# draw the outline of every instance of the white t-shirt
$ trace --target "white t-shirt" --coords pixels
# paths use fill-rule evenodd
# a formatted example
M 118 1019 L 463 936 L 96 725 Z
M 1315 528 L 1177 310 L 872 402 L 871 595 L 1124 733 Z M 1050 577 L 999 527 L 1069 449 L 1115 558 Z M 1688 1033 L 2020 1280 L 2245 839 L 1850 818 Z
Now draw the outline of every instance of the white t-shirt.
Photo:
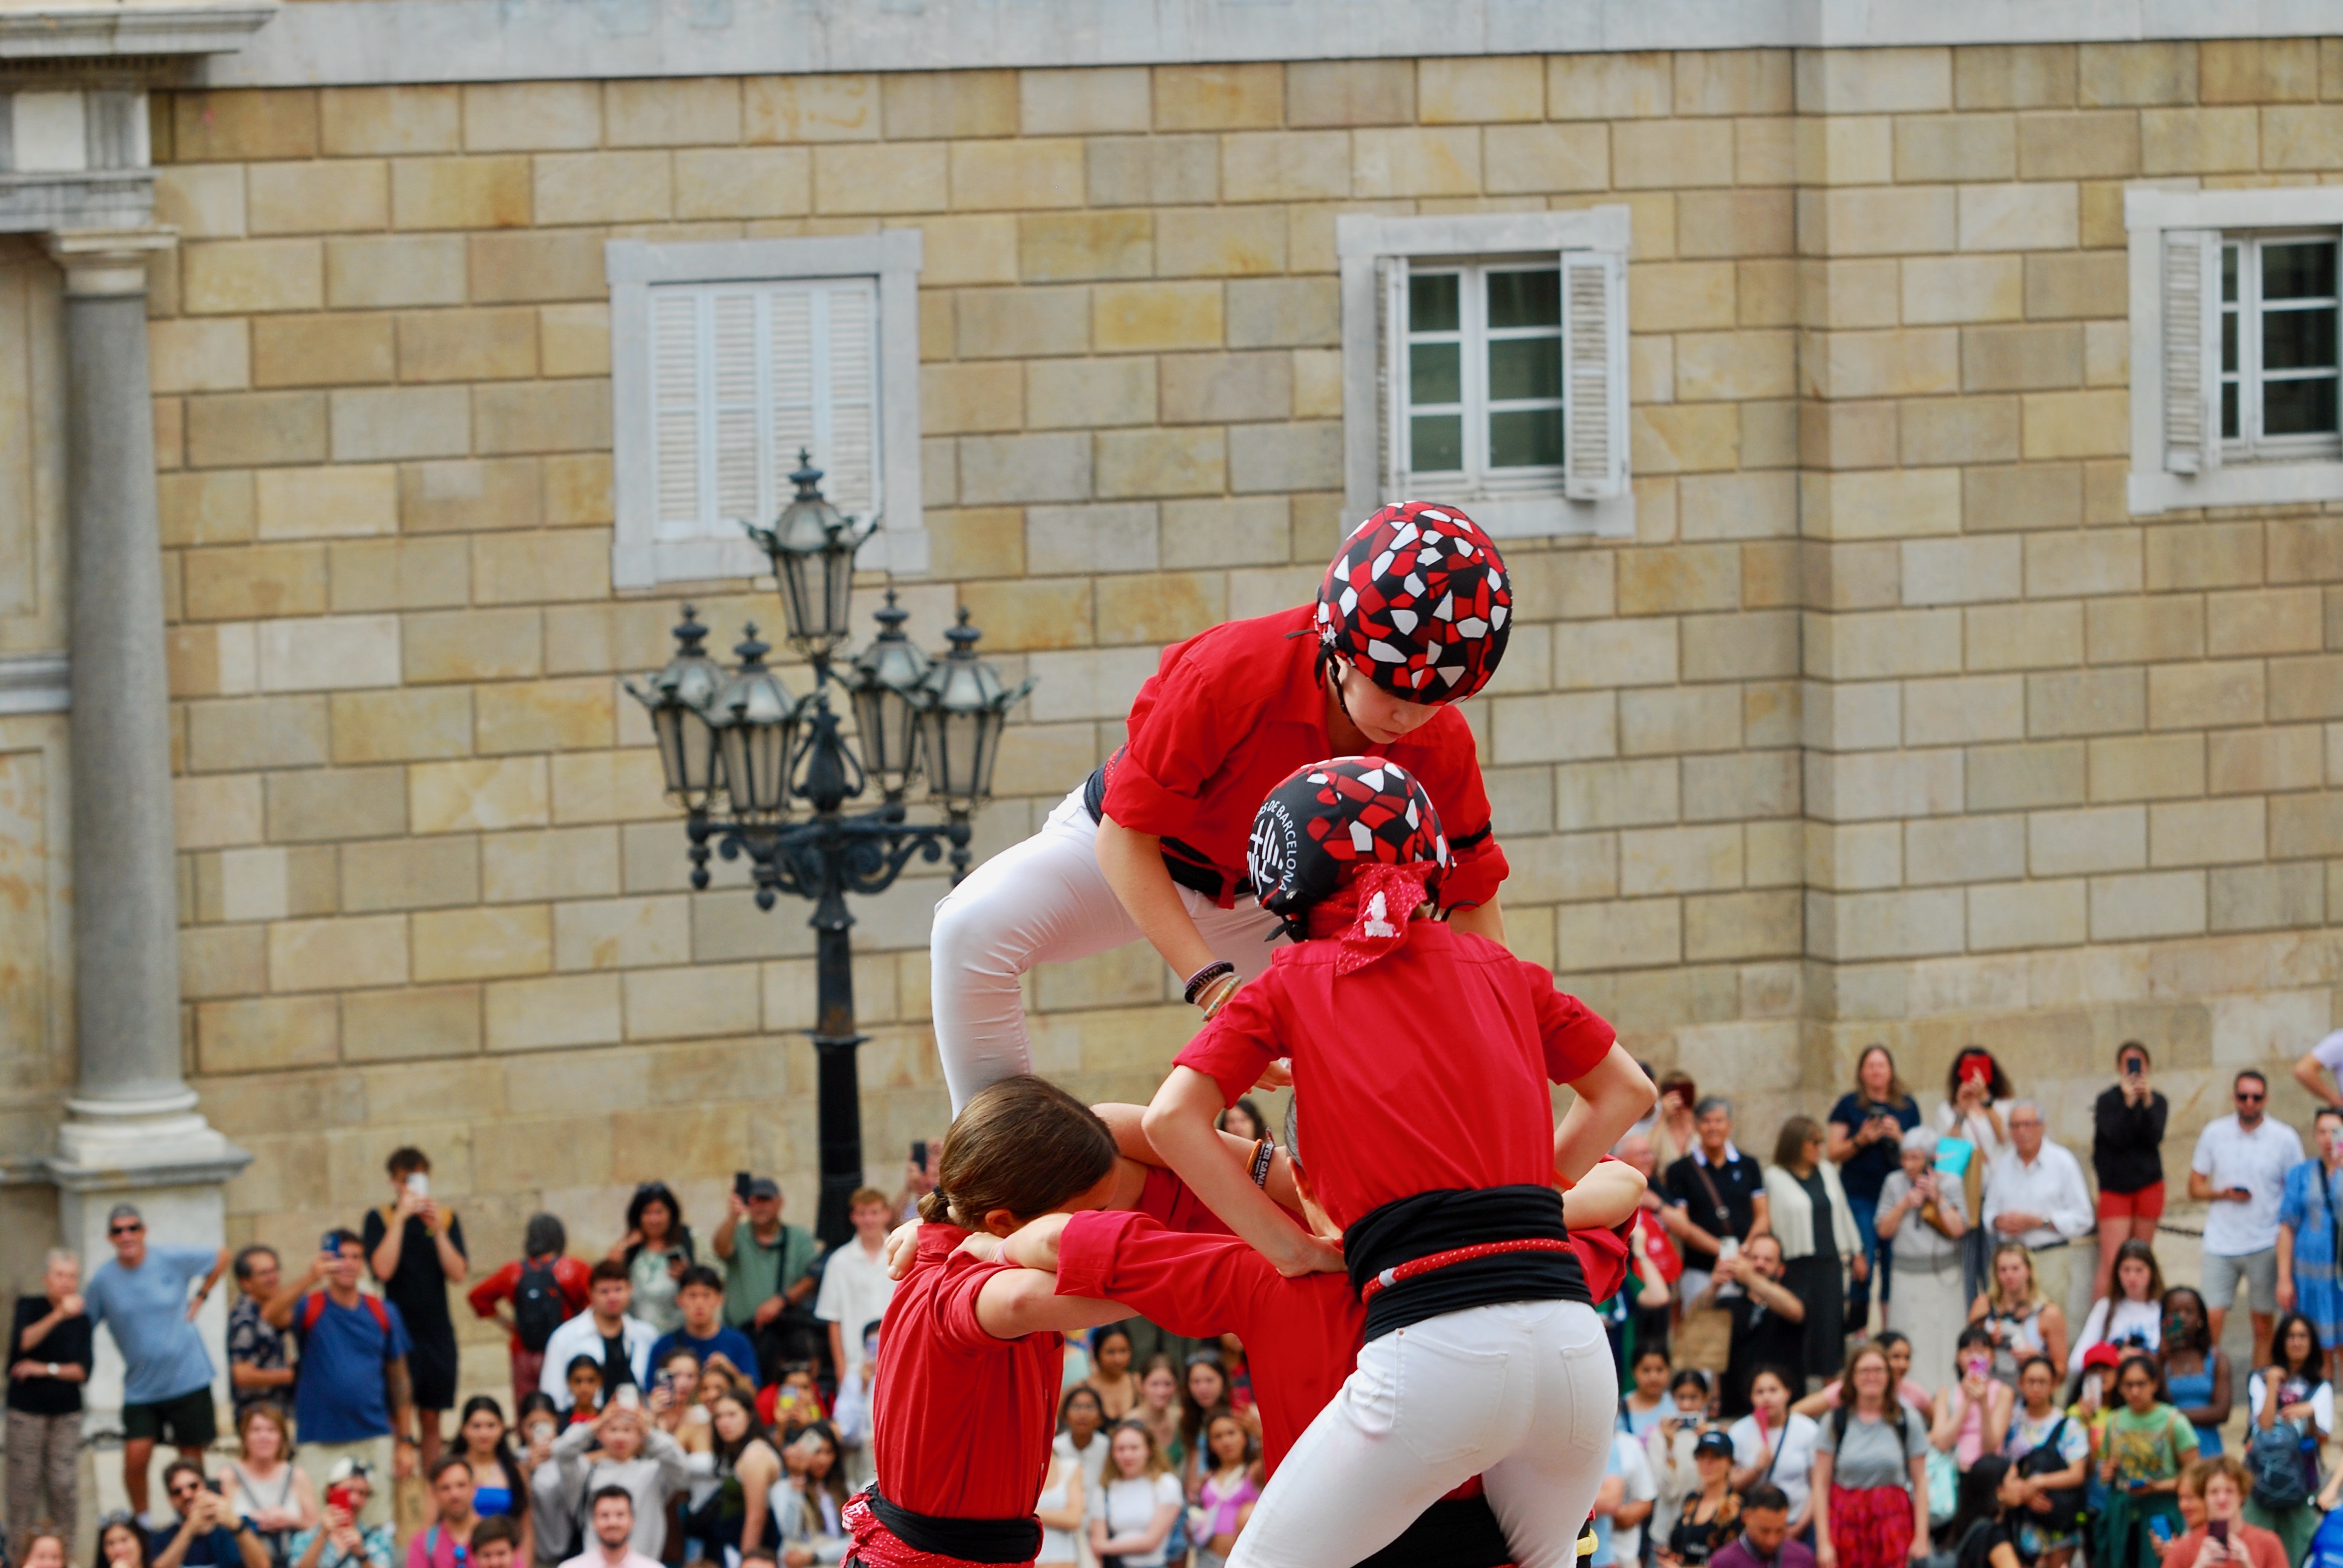
M 1624 1477 L 1624 1503 L 1654 1503 L 1659 1492 L 1642 1442 L 1627 1432 L 1613 1432 L 1611 1468 Z M 1615 1525 L 1609 1532 L 1614 1563 L 1631 1563 L 1640 1562 L 1644 1526 L 1620 1528 Z
M 2343 1030 L 2338 1030 L 2323 1037 L 2312 1050 L 2311 1054 L 2320 1065 L 2332 1071 L 2343 1070 Z
M 2319 1431 L 2331 1436 L 2335 1430 L 2335 1399 L 2331 1384 L 2321 1380 L 2310 1394 L 2314 1422 Z M 2258 1372 L 2251 1375 L 2248 1384 L 2249 1416 L 2258 1422 L 2265 1397 L 2266 1373 Z
M 2113 1342 L 2127 1353 L 2136 1349 L 2153 1354 L 2159 1348 L 2163 1309 L 2158 1301 L 2136 1302 L 2118 1298 L 2102 1298 L 2095 1304 L 2071 1350 L 2068 1372 L 2080 1372 L 2087 1350 L 2100 1342 Z
M 2229 1257 L 2239 1257 L 2275 1247 L 2278 1212 L 2287 1172 L 2304 1158 L 2301 1140 L 2292 1128 L 2267 1115 L 2250 1133 L 2241 1129 L 2234 1113 L 2210 1121 L 2200 1132 L 2190 1164 L 2191 1171 L 2206 1175 L 2216 1192 L 2241 1187 L 2253 1195 L 2248 1202 L 2219 1201 L 2209 1203 L 2204 1221 L 2203 1251 Z
M 1805 1511 L 1810 1494 L 1810 1473 L 1820 1434 L 1820 1425 L 1810 1417 L 1792 1412 L 1785 1426 L 1772 1429 L 1761 1443 L 1755 1416 L 1744 1416 L 1733 1424 L 1728 1433 L 1734 1444 L 1735 1468 L 1764 1467 L 1769 1451 L 1777 1450 L 1769 1483 L 1781 1488 L 1788 1501 L 1791 1518 L 1796 1519 Z
M 2006 1138 L 1995 1133 L 1993 1121 L 1982 1109 L 1964 1116 L 1948 1099 L 1938 1105 L 1934 1118 L 1939 1135 L 1963 1138 L 1976 1147 L 1972 1160 L 1986 1167 L 2008 1143 Z M 2005 1134 L 2009 1112 L 2016 1101 L 2007 1099 L 1992 1101 L 1992 1109 L 1999 1115 Z
M 858 1236 L 830 1252 L 814 1305 L 814 1315 L 820 1321 L 839 1323 L 847 1365 L 840 1372 L 860 1365 L 864 1349 L 863 1328 L 881 1317 L 891 1299 L 894 1282 L 888 1276 L 883 1247 L 875 1260 L 865 1252 Z
M 1095 1507 L 1111 1444 L 1107 1432 L 1102 1428 L 1094 1433 L 1087 1448 L 1076 1449 L 1069 1432 L 1061 1431 L 1055 1435 L 1052 1446 L 1053 1453 L 1081 1466 L 1084 1481 L 1086 1509 Z
M 1109 1538 L 1143 1533 L 1152 1521 L 1155 1508 L 1167 1503 L 1178 1507 L 1185 1501 L 1178 1479 L 1168 1473 L 1161 1475 L 1131 1479 L 1118 1477 L 1104 1487 L 1103 1513 Z M 1168 1531 L 1164 1540 L 1151 1553 L 1120 1555 L 1125 1568 L 1162 1568 L 1171 1535 Z

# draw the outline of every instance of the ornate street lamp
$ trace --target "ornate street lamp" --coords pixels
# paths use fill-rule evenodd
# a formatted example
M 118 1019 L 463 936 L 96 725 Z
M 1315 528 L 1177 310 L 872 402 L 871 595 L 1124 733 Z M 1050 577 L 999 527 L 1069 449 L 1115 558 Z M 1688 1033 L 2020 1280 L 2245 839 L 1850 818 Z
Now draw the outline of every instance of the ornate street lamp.
M 812 467 L 809 450 L 800 448 L 799 468 L 789 476 L 797 493 L 770 528 L 745 525 L 749 536 L 769 556 L 783 596 L 790 642 L 818 668 L 826 667 L 834 649 L 850 636 L 850 601 L 854 554 L 878 526 L 876 517 L 859 520 L 844 516 L 820 493 L 820 470 Z
M 844 671 L 832 670 L 832 657 L 848 639 L 853 555 L 876 521 L 846 518 L 820 496 L 820 473 L 801 450 L 796 495 L 771 527 L 746 529 L 772 559 L 787 618 L 787 638 L 812 665 L 814 689 L 798 697 L 764 661 L 770 648 L 749 625 L 733 670 L 716 665 L 700 648 L 708 632 L 688 606 L 674 633 L 679 652 L 659 674 L 628 688 L 649 711 L 670 793 L 684 807 L 693 888 L 708 888 L 710 845 L 728 860 L 749 858 L 757 905 L 770 910 L 782 891 L 814 901 L 819 1011 L 810 1035 L 817 1052 L 821 1191 L 816 1231 L 825 1242 L 839 1246 L 852 1233 L 846 1200 L 864 1181 L 855 1022 L 847 893 L 882 893 L 915 857 L 934 863 L 949 856 L 955 883 L 970 866 L 970 816 L 988 796 L 1004 716 L 1034 683 L 1011 689 L 973 651 L 979 635 L 961 610 L 948 657 L 932 660 L 901 634 L 907 617 L 889 589 L 878 635 Z M 910 822 L 902 798 L 922 772 L 945 812 L 941 822 Z M 850 739 L 830 700 L 834 682 L 851 704 L 858 734 Z M 875 781 L 884 798 L 878 807 L 849 815 L 842 808 Z

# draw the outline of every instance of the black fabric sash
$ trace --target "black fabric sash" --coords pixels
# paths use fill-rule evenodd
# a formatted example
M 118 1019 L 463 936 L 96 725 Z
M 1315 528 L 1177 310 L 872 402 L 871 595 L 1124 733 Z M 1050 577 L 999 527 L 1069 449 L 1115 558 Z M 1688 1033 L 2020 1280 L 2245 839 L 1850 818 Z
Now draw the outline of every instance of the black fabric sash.
M 1042 1537 L 1041 1527 L 1036 1519 L 960 1519 L 916 1513 L 885 1500 L 874 1482 L 864 1494 L 870 1512 L 895 1537 L 920 1552 L 981 1564 L 1023 1564 L 1031 1563 L 1038 1553 Z
M 1361 1562 L 1356 1568 L 1505 1568 L 1513 1562 L 1511 1549 L 1485 1495 L 1462 1499 L 1445 1499 L 1433 1503 L 1397 1539 Z
M 1382 1271 L 1418 1258 L 1481 1243 L 1524 1239 L 1567 1239 L 1561 1195 L 1551 1187 L 1515 1185 L 1487 1189 L 1435 1190 L 1383 1205 L 1354 1222 L 1344 1232 L 1344 1253 L 1353 1290 L 1360 1292 Z M 1475 1306 L 1521 1301 L 1562 1300 L 1592 1304 L 1576 1255 L 1564 1250 L 1503 1253 L 1451 1264 L 1381 1290 L 1368 1302 L 1365 1339 L 1371 1340 L 1415 1322 Z
M 1250 896 L 1254 890 L 1249 877 L 1239 876 L 1232 883 L 1201 852 L 1177 839 L 1166 837 L 1161 839 L 1163 862 L 1173 883 L 1218 900 L 1225 896 Z M 1094 769 L 1083 785 L 1083 804 L 1093 823 L 1102 821 L 1108 771 L 1112 767 L 1114 759 Z

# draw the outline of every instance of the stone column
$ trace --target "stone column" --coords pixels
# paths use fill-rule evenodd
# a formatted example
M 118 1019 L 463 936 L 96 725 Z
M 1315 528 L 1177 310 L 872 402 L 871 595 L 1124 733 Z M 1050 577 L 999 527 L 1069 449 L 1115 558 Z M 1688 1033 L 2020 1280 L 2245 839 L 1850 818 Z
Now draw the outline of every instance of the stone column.
M 46 245 L 65 274 L 67 383 L 71 830 L 77 1081 L 48 1171 L 59 1189 L 63 1237 L 94 1267 L 109 1254 L 104 1215 L 118 1201 L 137 1202 L 157 1243 L 217 1247 L 225 1238 L 223 1184 L 250 1160 L 201 1117 L 181 1071 L 176 886 L 163 594 L 146 331 L 147 257 L 176 242 L 167 229 L 53 233 Z M 121 1364 L 104 1333 L 89 1398 L 95 1412 L 119 1406 Z M 206 1306 L 206 1339 L 220 1361 L 225 1291 Z

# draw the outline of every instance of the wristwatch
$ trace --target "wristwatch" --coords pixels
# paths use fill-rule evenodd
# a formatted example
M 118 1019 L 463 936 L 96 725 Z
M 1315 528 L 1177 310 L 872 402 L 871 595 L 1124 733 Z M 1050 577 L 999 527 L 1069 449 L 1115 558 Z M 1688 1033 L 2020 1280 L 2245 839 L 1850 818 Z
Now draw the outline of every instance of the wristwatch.
M 53 1361 L 45 1363 L 45 1375 L 51 1378 L 58 1377 L 60 1372 L 59 1363 Z

